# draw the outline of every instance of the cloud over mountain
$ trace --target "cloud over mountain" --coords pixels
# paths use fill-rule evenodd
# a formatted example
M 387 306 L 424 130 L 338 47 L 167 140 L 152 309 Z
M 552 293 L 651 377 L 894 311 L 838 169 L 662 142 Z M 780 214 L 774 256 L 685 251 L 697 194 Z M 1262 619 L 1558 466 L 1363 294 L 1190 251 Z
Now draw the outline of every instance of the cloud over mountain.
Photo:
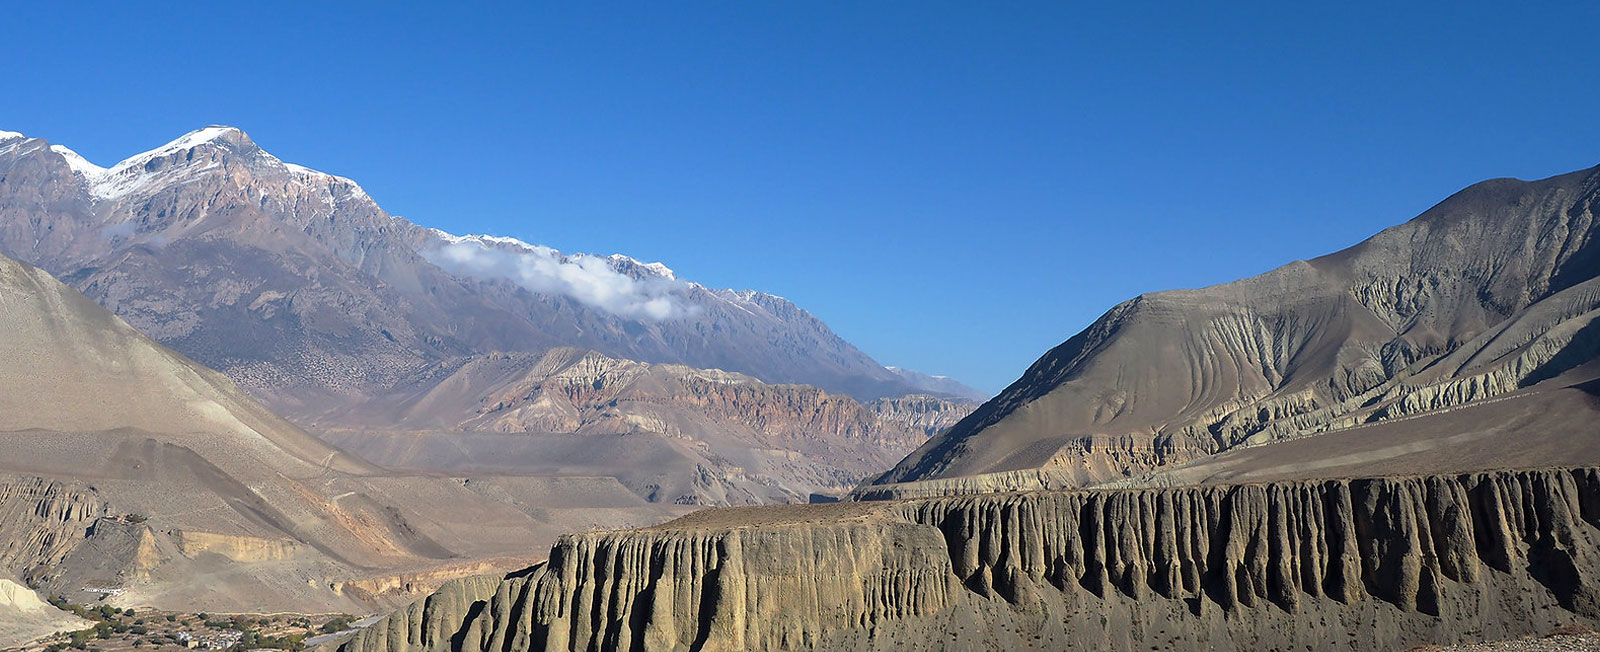
M 484 279 L 508 280 L 532 292 L 561 295 L 620 316 L 658 321 L 698 315 L 702 309 L 689 303 L 683 295 L 689 288 L 688 284 L 675 278 L 670 270 L 660 264 L 644 265 L 620 256 L 605 258 L 581 254 L 569 256 L 549 247 L 529 244 L 513 238 L 474 235 L 462 237 L 435 230 L 439 241 L 423 248 L 420 253 L 431 262 L 454 274 Z M 638 271 L 631 275 L 618 270 L 618 260 L 633 263 L 629 268 Z

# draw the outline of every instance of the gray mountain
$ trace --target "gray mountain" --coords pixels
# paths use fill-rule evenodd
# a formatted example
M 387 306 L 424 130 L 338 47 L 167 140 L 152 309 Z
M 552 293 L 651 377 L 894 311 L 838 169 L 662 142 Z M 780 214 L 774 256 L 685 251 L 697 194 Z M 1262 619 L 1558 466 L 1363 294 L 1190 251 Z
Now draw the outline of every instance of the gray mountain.
M 507 238 L 453 236 L 388 215 L 353 181 L 280 161 L 232 127 L 209 127 L 103 169 L 64 147 L 0 131 L 0 252 L 37 265 L 101 303 L 153 338 L 229 376 L 280 413 L 308 426 L 332 409 L 392 394 L 419 370 L 443 361 L 492 352 L 535 352 L 568 345 L 623 359 L 734 371 L 768 382 L 807 384 L 867 400 L 913 393 L 915 388 L 833 333 L 824 323 L 785 299 L 757 292 L 715 289 L 677 279 L 670 269 L 620 256 L 569 255 Z
M 932 375 L 909 369 L 889 365 L 888 370 L 920 390 L 935 395 L 978 402 L 987 401 L 989 395 L 947 376 Z
M 1600 167 L 1531 182 L 1503 179 L 1474 184 L 1403 225 L 1385 230 L 1355 247 L 1308 261 L 1298 261 L 1257 277 L 1213 287 L 1148 294 L 1118 305 L 1085 330 L 1041 357 L 1017 382 L 945 433 L 933 439 L 876 481 L 905 490 L 874 489 L 878 495 L 1082 485 L 1116 479 L 1256 444 L 1450 411 L 1464 405 L 1492 403 L 1467 423 L 1435 419 L 1415 421 L 1383 431 L 1398 435 L 1425 428 L 1436 430 L 1434 461 L 1462 452 L 1447 445 L 1447 437 L 1467 437 L 1484 450 L 1528 450 L 1506 444 L 1530 439 L 1532 422 L 1509 416 L 1531 405 L 1579 405 L 1578 418 L 1540 420 L 1540 451 L 1566 435 L 1585 442 L 1595 428 L 1586 392 L 1568 390 L 1600 375 L 1600 242 L 1595 226 Z M 1379 459 L 1382 442 L 1368 441 L 1360 455 L 1331 444 L 1317 448 L 1360 471 L 1362 459 Z M 1505 459 L 1504 465 L 1563 464 L 1548 454 L 1540 459 Z M 1524 399 L 1545 390 L 1567 398 Z M 1287 459 L 1263 454 L 1240 459 Z M 1235 474 L 1245 468 L 1221 464 Z

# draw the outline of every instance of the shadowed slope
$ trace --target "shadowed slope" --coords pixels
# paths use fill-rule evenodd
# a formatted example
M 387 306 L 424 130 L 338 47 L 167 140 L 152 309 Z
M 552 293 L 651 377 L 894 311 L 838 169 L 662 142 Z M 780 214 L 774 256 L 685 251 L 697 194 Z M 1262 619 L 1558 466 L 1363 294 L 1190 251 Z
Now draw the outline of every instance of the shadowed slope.
M 1471 186 L 1414 219 L 1337 254 L 1293 263 L 1258 277 L 1208 288 L 1147 294 L 1115 307 L 1089 328 L 1046 354 L 1007 390 L 876 480 L 880 484 L 962 478 L 967 491 L 991 481 L 997 487 L 1092 484 L 1240 446 L 1401 417 L 1485 399 L 1543 381 L 1594 358 L 1600 347 L 1595 321 L 1600 312 L 1600 242 L 1595 237 L 1595 204 L 1600 195 L 1600 167 L 1534 182 L 1495 180 Z

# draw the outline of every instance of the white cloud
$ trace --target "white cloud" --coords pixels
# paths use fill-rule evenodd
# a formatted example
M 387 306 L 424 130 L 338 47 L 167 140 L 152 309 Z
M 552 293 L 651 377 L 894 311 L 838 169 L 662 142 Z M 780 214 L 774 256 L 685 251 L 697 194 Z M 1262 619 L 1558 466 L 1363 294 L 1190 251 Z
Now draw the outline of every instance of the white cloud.
M 486 236 L 455 236 L 436 230 L 437 241 L 423 248 L 422 255 L 431 262 L 454 274 L 479 278 L 509 280 L 532 292 L 567 296 L 581 303 L 624 317 L 657 321 L 692 316 L 699 313 L 700 308 L 689 303 L 684 296 L 689 285 L 671 277 L 669 270 L 663 275 L 635 278 L 614 269 L 609 259 L 583 254 L 567 256 L 557 250 L 512 239 Z

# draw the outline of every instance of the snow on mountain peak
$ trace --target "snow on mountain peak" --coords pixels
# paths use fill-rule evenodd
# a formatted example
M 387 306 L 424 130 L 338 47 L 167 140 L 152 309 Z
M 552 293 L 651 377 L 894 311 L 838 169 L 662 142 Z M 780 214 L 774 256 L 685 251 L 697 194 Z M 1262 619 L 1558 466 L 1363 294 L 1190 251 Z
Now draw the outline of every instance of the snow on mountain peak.
M 16 132 L 0 130 L 0 141 L 5 141 L 15 139 L 23 139 L 28 138 L 23 134 Z
M 293 175 L 346 185 L 349 189 L 352 196 L 368 196 L 362 187 L 352 179 L 327 173 L 296 164 L 290 163 L 281 163 Z M 277 160 L 269 154 L 268 156 Z
M 87 178 L 97 178 L 105 173 L 106 169 L 92 163 L 71 149 L 60 145 L 51 145 L 50 149 L 64 158 L 67 164 L 74 172 Z
M 160 147 L 129 157 L 107 169 L 103 169 L 94 174 L 84 173 L 90 181 L 90 194 L 97 199 L 106 200 L 119 198 L 159 184 L 155 183 L 158 179 L 168 181 L 174 178 L 187 178 L 221 168 L 216 161 L 200 161 L 186 162 L 157 170 L 148 169 L 153 161 L 186 151 L 229 135 L 243 136 L 243 132 L 234 127 L 218 126 L 209 126 L 188 133 Z
M 606 258 L 615 267 L 633 266 L 647 271 L 655 276 L 671 280 L 677 279 L 674 271 L 662 263 L 658 262 L 645 263 L 637 259 L 621 254 L 612 254 Z
M 172 155 L 216 140 L 226 135 L 244 133 L 236 128 L 221 126 L 210 126 L 187 133 L 162 146 L 130 157 L 118 163 L 111 168 L 112 172 L 143 166 L 152 160 Z

